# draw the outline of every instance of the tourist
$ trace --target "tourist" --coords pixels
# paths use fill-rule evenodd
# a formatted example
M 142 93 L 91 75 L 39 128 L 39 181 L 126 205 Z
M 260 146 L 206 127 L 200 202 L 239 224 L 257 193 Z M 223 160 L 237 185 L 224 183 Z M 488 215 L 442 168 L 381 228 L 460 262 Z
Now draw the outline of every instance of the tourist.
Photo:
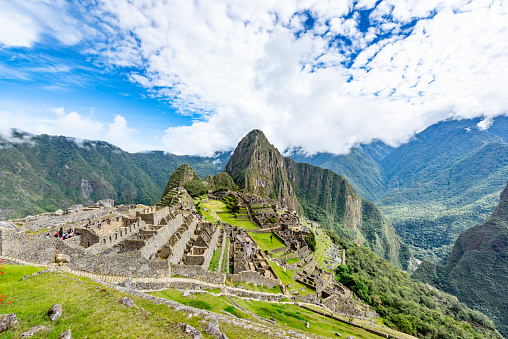
M 48 232 L 46 235 L 46 239 L 49 239 L 50 238 L 50 234 Z

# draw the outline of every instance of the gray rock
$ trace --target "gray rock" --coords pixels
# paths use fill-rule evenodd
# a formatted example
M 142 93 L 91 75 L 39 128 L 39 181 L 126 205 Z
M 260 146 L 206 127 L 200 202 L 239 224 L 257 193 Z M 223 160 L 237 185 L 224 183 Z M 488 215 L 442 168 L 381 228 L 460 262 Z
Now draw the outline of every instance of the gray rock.
M 48 315 L 52 321 L 54 321 L 58 319 L 62 314 L 63 310 L 61 305 L 58 303 L 56 304 L 55 304 L 49 309 L 48 314 Z
M 130 288 L 132 283 L 132 279 L 131 277 L 127 277 L 124 282 L 124 287 L 126 288 Z
M 220 333 L 220 336 L 219 334 L 218 339 L 228 339 L 228 338 L 224 333 Z
M 335 335 L 341 337 L 341 334 L 337 332 L 336 334 L 335 332 Z
M 33 327 L 28 331 L 21 334 L 20 333 L 20 338 L 28 338 L 33 336 L 37 334 L 46 329 L 46 327 L 41 325 Z
M 122 303 L 123 304 L 128 307 L 132 307 L 136 305 L 135 304 L 132 299 L 128 297 L 125 297 L 120 300 Z
M 193 339 L 202 339 L 202 335 L 200 331 L 196 330 L 195 328 L 188 324 L 183 324 L 185 327 L 185 333 L 190 335 Z
M 69 328 L 68 330 L 62 333 L 58 338 L 61 339 L 70 339 L 72 338 L 71 334 L 71 330 Z
M 309 322 L 306 322 L 306 323 L 305 327 L 308 328 L 309 328 Z
M 21 231 L 20 230 L 15 224 L 8 222 L 4 221 L 0 221 L 0 228 L 4 229 L 8 229 L 13 230 L 17 232 Z
M 349 336 L 348 335 L 347 339 L 354 339 L 357 337 Z
M 270 317 L 270 320 L 276 322 L 278 321 L 273 317 Z
M 218 323 L 215 323 L 211 321 L 211 322 L 208 323 L 206 327 L 205 332 L 210 335 L 220 335 L 221 333 L 220 329 L 219 328 Z
M 66 254 L 61 253 L 57 253 L 55 257 L 55 262 L 58 263 L 69 263 L 71 260 L 70 256 Z
M 185 296 L 190 296 L 191 294 L 191 292 L 186 290 L 187 291 L 183 291 L 182 296 L 187 297 Z
M 0 332 L 7 330 L 9 328 L 13 328 L 17 326 L 18 322 L 18 321 L 17 317 L 15 313 L 12 313 L 8 314 L 0 315 Z

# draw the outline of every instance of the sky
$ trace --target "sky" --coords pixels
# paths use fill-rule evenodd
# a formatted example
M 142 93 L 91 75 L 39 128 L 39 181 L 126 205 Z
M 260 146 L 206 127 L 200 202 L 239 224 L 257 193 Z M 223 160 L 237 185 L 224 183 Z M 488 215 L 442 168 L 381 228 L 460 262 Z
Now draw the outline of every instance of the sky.
M 0 0 L 0 134 L 7 137 L 13 127 L 36 134 L 42 133 L 108 141 L 130 152 L 161 150 L 177 154 L 208 155 L 233 149 L 244 135 L 254 128 L 261 129 L 275 146 L 282 150 L 296 149 L 308 154 L 323 152 L 343 154 L 355 145 L 380 140 L 395 146 L 408 141 L 414 134 L 439 121 L 480 117 L 479 129 L 488 128 L 493 117 L 508 114 L 508 2 L 500 0 L 431 0 L 257 1 L 68 0 Z

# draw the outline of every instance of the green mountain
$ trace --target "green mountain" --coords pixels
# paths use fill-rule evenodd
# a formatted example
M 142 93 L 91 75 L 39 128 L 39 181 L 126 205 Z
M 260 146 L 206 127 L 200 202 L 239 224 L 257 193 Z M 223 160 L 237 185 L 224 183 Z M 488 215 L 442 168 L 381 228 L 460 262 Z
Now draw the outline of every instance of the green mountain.
M 407 269 L 411 256 L 408 246 L 403 243 L 397 235 L 394 229 L 375 205 L 371 202 L 362 198 L 348 182 L 342 177 L 329 170 L 303 163 L 297 163 L 289 158 L 284 158 L 276 148 L 270 144 L 262 132 L 255 129 L 241 140 L 226 166 L 225 170 L 244 191 L 270 197 L 278 200 L 284 205 L 299 211 L 311 219 L 318 221 L 326 228 L 334 230 L 336 234 L 340 235 L 366 246 L 382 257 L 387 259 L 393 264 Z
M 479 119 L 442 122 L 431 126 L 419 133 L 409 142 L 396 148 L 377 142 L 356 147 L 347 155 L 318 154 L 313 156 L 306 156 L 298 152 L 290 156 L 295 160 L 330 169 L 336 173 L 344 176 L 362 196 L 375 202 L 397 230 L 402 239 L 412 247 L 414 255 L 421 259 L 426 258 L 435 262 L 446 259 L 457 236 L 471 225 L 483 223 L 496 204 L 498 195 L 503 188 L 508 172 L 508 117 L 497 117 L 488 129 L 483 130 L 478 127 Z
M 471 307 L 481 311 L 489 316 L 495 323 L 501 334 L 508 337 L 508 302 L 506 298 L 508 291 L 508 240 L 508 184 L 501 193 L 499 202 L 494 211 L 485 223 L 468 229 L 458 237 L 456 241 L 446 266 L 440 266 L 425 260 L 414 273 L 413 278 L 433 285 L 454 295 Z
M 215 174 L 221 170 L 223 158 L 212 158 L 181 156 L 160 152 L 128 153 L 113 145 L 100 141 L 78 141 L 72 138 L 43 135 L 33 136 L 25 133 L 15 132 L 9 140 L 0 138 L 0 219 L 9 219 L 61 209 L 77 204 L 89 205 L 98 200 L 108 198 L 114 199 L 118 203 L 130 203 L 137 202 L 153 205 L 159 200 L 170 174 L 183 163 L 187 163 L 199 169 L 198 173 L 204 177 Z
M 346 250 L 346 265 L 340 265 L 336 270 L 336 278 L 377 311 L 383 319 L 383 323 L 390 327 L 421 338 L 472 338 L 501 338 L 493 322 L 485 315 L 468 307 L 459 301 L 456 297 L 424 283 L 412 280 L 409 275 L 390 265 L 387 261 L 380 258 L 366 248 L 357 246 L 353 243 L 343 238 L 330 234 L 335 244 Z

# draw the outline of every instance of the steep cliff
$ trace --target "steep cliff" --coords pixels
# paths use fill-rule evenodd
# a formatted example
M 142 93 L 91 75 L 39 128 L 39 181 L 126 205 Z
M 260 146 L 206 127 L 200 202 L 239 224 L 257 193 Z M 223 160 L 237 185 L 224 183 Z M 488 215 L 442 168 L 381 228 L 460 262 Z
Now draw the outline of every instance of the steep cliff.
M 226 166 L 225 170 L 238 185 L 247 192 L 255 193 L 262 196 L 268 196 L 275 200 L 279 200 L 283 205 L 296 210 L 300 209 L 298 202 L 289 181 L 284 158 L 276 148 L 270 144 L 263 133 L 258 130 L 253 130 L 242 139 L 235 150 Z
M 319 221 L 323 226 L 334 231 L 338 235 L 345 237 L 369 248 L 382 257 L 388 260 L 393 264 L 406 269 L 411 256 L 409 248 L 400 239 L 391 225 L 373 203 L 362 198 L 344 178 L 328 170 L 304 163 L 297 163 L 289 158 L 284 158 L 276 148 L 270 144 L 262 132 L 255 129 L 241 140 L 226 166 L 225 170 L 244 191 L 266 196 L 279 200 L 282 205 L 298 210 L 311 219 Z
M 508 336 L 508 302 L 506 298 L 508 294 L 508 243 L 508 184 L 501 193 L 499 202 L 493 213 L 484 224 L 470 228 L 459 236 L 456 241 L 446 266 L 440 266 L 427 262 L 423 262 L 413 275 L 413 278 L 432 284 L 456 296 L 470 307 L 486 313 L 494 322 L 502 335 Z

